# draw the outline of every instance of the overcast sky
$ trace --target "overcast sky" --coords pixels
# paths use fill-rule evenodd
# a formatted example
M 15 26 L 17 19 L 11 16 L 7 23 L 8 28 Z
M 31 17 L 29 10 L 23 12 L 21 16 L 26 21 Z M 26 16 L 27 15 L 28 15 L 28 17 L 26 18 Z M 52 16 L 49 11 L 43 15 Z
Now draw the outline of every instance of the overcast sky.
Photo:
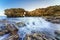
M 24 8 L 25 10 L 29 10 L 29 11 L 33 10 L 37 8 L 41 8 L 49 6 L 58 5 L 60 5 L 60 0 L 0 0 L 0 16 L 3 16 L 4 15 L 4 11 L 5 9 L 14 8 Z

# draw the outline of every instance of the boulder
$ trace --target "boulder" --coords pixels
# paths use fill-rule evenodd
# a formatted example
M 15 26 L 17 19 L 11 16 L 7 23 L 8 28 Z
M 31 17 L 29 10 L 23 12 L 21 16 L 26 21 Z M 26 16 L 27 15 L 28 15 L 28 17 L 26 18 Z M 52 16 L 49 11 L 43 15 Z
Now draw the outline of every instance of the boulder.
M 23 27 L 27 25 L 23 22 L 19 22 L 15 24 L 19 27 Z

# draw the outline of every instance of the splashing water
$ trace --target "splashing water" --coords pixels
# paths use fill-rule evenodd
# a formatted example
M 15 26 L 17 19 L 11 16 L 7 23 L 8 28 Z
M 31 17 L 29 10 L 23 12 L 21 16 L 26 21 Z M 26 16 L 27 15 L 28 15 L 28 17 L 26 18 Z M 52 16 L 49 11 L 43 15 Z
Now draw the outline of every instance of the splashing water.
M 20 37 L 21 38 L 23 38 L 20 40 L 24 40 L 22 39 L 24 38 L 26 34 L 31 34 L 32 32 L 33 31 L 38 32 L 36 31 L 41 32 L 42 32 L 46 34 L 48 36 L 52 37 L 55 36 L 54 31 L 56 28 L 53 26 L 57 26 L 53 24 L 44 20 L 44 19 L 40 17 L 36 18 L 38 17 L 26 17 L 28 18 L 23 17 L 25 18 L 20 18 L 16 19 L 19 20 L 15 22 L 23 22 L 27 25 L 24 27 L 17 27 L 19 31 L 18 32 L 18 33 Z M 0 40 L 4 38 L 2 37 L 5 37 L 6 39 L 7 36 L 8 35 L 1 37 L 3 38 L 0 38 Z M 10 18 L 9 22 L 11 20 L 12 21 Z M 15 20 L 14 18 L 13 22 Z M 13 18 L 12 17 L 12 19 L 13 19 Z M 51 36 L 51 35 L 52 35 L 53 36 Z

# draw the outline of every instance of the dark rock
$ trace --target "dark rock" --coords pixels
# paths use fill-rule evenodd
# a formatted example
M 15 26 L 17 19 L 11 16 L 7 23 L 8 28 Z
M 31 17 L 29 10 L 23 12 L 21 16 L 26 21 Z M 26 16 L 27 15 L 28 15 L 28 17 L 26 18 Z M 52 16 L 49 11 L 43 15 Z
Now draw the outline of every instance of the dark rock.
M 50 17 L 49 16 L 45 17 L 46 19 L 46 21 L 53 23 L 60 24 L 60 17 L 52 17 L 54 16 Z
M 19 27 L 23 27 L 27 25 L 23 22 L 19 22 L 15 24 Z
M 55 30 L 55 34 L 59 36 L 60 34 L 60 30 Z
M 60 30 L 56 30 L 55 32 L 56 38 L 58 40 L 60 40 Z

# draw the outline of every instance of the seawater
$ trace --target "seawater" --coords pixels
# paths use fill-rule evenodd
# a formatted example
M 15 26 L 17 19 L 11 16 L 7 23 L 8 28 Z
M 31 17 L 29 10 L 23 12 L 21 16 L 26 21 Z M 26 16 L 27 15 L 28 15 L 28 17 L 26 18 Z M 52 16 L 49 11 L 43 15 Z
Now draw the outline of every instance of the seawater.
M 17 32 L 20 37 L 21 38 L 23 38 L 20 40 L 24 40 L 22 39 L 24 38 L 26 34 L 31 34 L 33 30 L 35 32 L 39 31 L 37 32 L 42 32 L 46 34 L 47 36 L 54 37 L 55 36 L 54 31 L 58 29 L 60 30 L 60 26 L 59 28 L 60 24 L 54 24 L 50 22 L 47 22 L 44 18 L 40 17 L 25 17 L 13 18 L 1 17 L 0 16 L 0 20 L 6 20 L 12 22 L 10 23 L 17 22 L 23 22 L 27 25 L 25 27 L 21 27 L 21 28 L 17 26 L 18 30 L 18 32 Z M 8 37 L 10 35 L 7 34 L 3 36 L 0 38 L 0 40 L 1 40 Z

